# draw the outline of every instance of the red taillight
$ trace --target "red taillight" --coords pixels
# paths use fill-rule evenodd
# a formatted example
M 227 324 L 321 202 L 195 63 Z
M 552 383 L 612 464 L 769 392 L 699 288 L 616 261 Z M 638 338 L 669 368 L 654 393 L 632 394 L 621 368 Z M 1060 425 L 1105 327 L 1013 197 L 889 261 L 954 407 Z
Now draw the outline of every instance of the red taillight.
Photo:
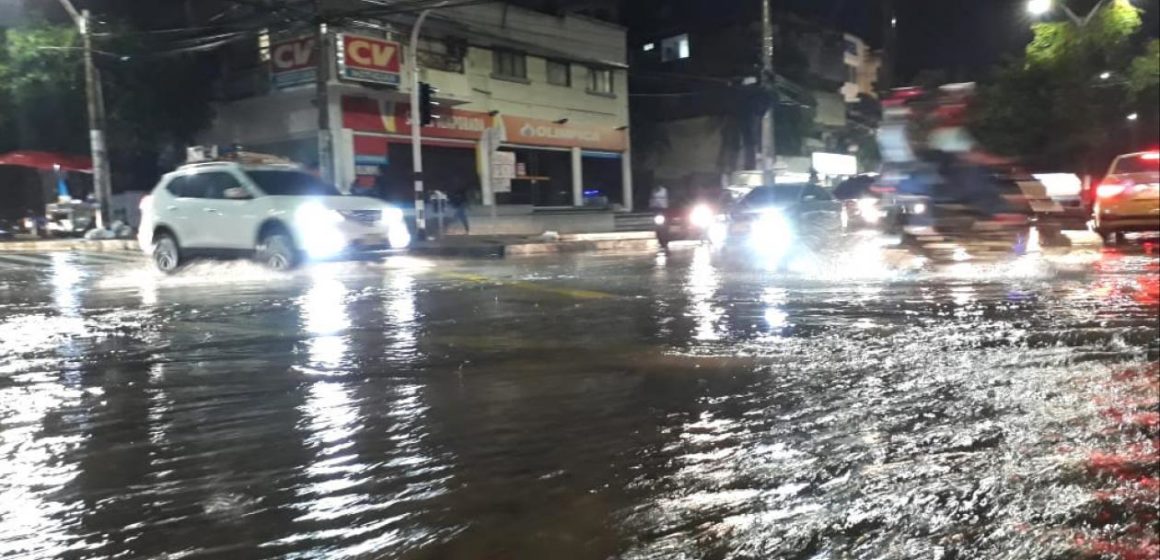
M 1097 187 L 1096 192 L 1097 197 L 1101 199 L 1110 198 L 1120 195 L 1125 191 L 1127 185 L 1119 182 L 1110 181 L 1102 183 Z

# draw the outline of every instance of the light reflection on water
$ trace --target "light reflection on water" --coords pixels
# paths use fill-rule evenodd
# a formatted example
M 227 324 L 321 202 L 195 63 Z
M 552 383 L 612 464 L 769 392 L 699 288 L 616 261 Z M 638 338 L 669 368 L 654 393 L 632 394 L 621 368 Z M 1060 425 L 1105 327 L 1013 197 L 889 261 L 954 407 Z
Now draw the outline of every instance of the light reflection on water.
M 709 247 L 698 247 L 689 266 L 688 274 L 685 284 L 685 290 L 689 299 L 689 305 L 686 312 L 694 321 L 694 339 L 701 342 L 719 341 L 723 336 L 721 321 L 725 311 L 714 301 L 721 284 L 719 273 L 712 260 L 712 254 Z
M 637 262 L 644 297 L 578 303 L 556 295 L 530 294 L 499 319 L 470 292 L 443 288 L 408 267 L 388 268 L 380 278 L 309 272 L 224 310 L 201 298 L 195 311 L 141 313 L 140 322 L 106 337 L 77 336 L 75 351 L 141 361 L 143 376 L 87 373 L 111 388 L 147 381 L 147 390 L 125 390 L 114 408 L 79 390 L 70 354 L 42 331 L 71 318 L 100 324 L 104 294 L 87 292 L 89 278 L 65 259 L 30 313 L 0 318 L 0 390 L 0 557 L 152 557 L 238 553 L 238 557 L 529 557 L 576 558 L 825 557 L 929 557 L 947 542 L 992 548 L 958 549 L 959 557 L 1052 558 L 1037 546 L 1021 554 L 987 554 L 1031 539 L 1006 530 L 1020 521 L 1066 515 L 1078 499 L 1048 501 L 1050 512 L 1006 485 L 1017 479 L 1047 495 L 1060 485 L 1056 437 L 1099 408 L 1074 387 L 1097 384 L 1118 361 L 1141 360 L 1155 332 L 1156 270 L 1129 263 L 1048 284 L 1015 274 L 983 281 L 937 273 L 895 282 L 868 277 L 846 286 L 825 278 L 735 275 L 702 252 Z M 253 489 L 253 506 L 230 518 L 188 510 L 215 487 Z M 683 335 L 605 355 L 591 348 L 622 347 L 638 333 L 606 317 L 621 312 L 651 337 L 653 319 L 693 325 Z M 469 333 L 502 331 L 514 341 L 510 352 L 474 353 L 442 339 L 450 324 Z M 128 463 L 143 470 L 121 478 L 101 470 L 106 451 L 139 447 Z M 526 328 L 519 322 L 548 316 L 593 326 L 581 333 Z M 716 356 L 654 356 L 688 340 L 717 342 Z M 526 344 L 545 341 L 569 350 L 531 361 Z M 145 437 L 120 441 L 119 422 L 148 422 Z M 528 544 L 548 541 L 554 554 L 520 554 Z M 157 304 L 143 292 L 126 296 L 127 306 Z M 988 315 L 945 312 L 958 306 L 995 310 Z M 1090 447 L 1095 438 L 1067 432 L 1069 443 Z M 163 286 L 166 301 L 187 295 L 177 286 Z M 749 348 L 754 359 L 731 362 L 732 353 Z M 991 544 L 969 543 L 981 531 L 991 531 Z M 453 364 L 477 361 L 456 379 Z M 1012 291 L 1033 295 L 1007 307 Z M 152 537 L 181 529 L 170 544 Z M 238 336 L 199 337 L 216 328 Z M 613 542 L 601 555 L 589 543 Z M 258 441 L 257 451 L 229 449 Z M 251 479 L 270 477 L 265 489 Z

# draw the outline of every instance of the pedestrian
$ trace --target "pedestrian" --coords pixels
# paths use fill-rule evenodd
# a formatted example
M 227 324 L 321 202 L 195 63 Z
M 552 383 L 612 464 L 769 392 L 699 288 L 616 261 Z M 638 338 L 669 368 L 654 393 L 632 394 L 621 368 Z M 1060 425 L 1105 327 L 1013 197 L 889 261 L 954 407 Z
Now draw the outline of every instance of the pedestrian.
M 669 202 L 668 191 L 666 187 L 659 183 L 653 190 L 650 196 L 650 201 L 649 205 L 651 209 L 658 210 L 664 210 L 668 208 Z
M 449 196 L 449 201 L 454 208 L 454 219 L 462 225 L 466 235 L 470 235 L 470 227 L 468 219 L 467 209 L 469 202 L 468 187 L 464 186 L 453 191 Z

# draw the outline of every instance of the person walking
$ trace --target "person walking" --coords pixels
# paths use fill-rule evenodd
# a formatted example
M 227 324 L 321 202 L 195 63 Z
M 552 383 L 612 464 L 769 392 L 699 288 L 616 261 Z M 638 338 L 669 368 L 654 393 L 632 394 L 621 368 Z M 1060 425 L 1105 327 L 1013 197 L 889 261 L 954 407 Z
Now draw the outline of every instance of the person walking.
M 454 216 L 456 221 L 460 223 L 463 227 L 465 235 L 470 235 L 470 226 L 467 211 L 469 204 L 468 188 L 464 186 L 453 191 L 449 196 L 449 202 L 454 208 Z
M 653 190 L 650 196 L 650 200 L 649 205 L 652 210 L 664 210 L 668 208 L 669 202 L 668 189 L 659 183 Z

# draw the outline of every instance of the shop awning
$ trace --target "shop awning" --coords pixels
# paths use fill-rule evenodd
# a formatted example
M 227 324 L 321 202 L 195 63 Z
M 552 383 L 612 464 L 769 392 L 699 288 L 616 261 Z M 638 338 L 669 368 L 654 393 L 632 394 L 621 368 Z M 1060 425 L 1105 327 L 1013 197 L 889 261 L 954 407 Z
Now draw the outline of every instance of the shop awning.
M 88 173 L 92 173 L 92 161 L 89 156 L 75 155 L 38 151 L 15 151 L 0 155 L 0 165 L 6 165 L 27 167 L 44 170 L 53 170 L 58 164 L 61 170 Z

